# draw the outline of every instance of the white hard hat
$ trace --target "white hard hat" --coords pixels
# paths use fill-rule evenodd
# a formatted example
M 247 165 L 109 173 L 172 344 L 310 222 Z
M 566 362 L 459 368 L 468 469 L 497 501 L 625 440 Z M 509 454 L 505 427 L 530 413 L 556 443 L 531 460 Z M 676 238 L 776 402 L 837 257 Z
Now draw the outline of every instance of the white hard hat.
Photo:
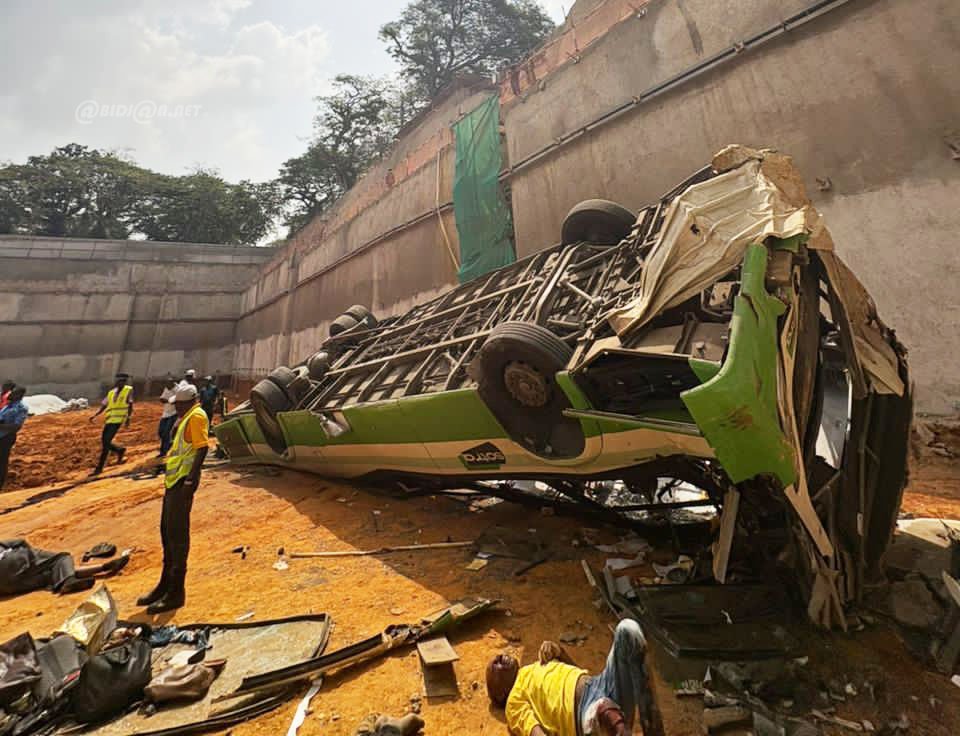
M 191 377 L 195 377 L 196 375 L 196 370 L 194 369 L 188 369 L 185 373 L 186 376 Z
M 192 385 L 188 385 L 183 387 L 178 388 L 173 396 L 169 399 L 169 403 L 173 404 L 174 403 L 186 401 L 191 401 L 197 398 L 198 393 L 196 388 Z

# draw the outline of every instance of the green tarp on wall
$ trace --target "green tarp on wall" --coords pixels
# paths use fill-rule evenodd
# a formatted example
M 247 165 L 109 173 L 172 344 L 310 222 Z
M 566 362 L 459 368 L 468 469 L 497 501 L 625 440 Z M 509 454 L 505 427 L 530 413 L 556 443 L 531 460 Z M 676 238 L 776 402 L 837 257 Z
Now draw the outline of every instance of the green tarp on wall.
M 492 96 L 454 125 L 456 145 L 455 177 L 453 191 L 455 218 L 460 241 L 461 265 L 458 276 L 462 283 L 514 262 L 513 228 L 511 212 L 505 201 L 498 178 L 501 167 L 501 153 L 499 129 L 499 98 Z

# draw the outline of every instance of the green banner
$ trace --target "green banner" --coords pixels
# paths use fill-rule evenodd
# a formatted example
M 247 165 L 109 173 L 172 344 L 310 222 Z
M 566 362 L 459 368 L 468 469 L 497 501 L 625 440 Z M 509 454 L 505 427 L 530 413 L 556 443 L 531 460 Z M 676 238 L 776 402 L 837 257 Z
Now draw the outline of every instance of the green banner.
M 502 161 L 499 128 L 499 97 L 492 96 L 454 125 L 456 140 L 456 158 L 453 197 L 456 223 L 460 242 L 461 265 L 458 276 L 461 284 L 514 262 L 513 228 L 511 212 L 506 202 L 498 179 Z

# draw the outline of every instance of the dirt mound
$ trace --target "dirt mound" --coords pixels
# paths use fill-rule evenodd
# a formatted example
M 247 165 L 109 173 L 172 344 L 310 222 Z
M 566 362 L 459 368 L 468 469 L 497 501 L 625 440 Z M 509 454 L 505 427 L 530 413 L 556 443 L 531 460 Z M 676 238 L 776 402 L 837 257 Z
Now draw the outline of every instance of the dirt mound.
M 10 465 L 4 491 L 32 488 L 66 480 L 75 480 L 89 474 L 98 461 L 103 417 L 98 417 L 92 424 L 88 420 L 96 408 L 90 410 L 29 417 L 20 433 L 11 453 Z M 162 408 L 159 401 L 136 403 L 131 425 L 120 430 L 114 442 L 129 449 L 124 466 L 141 462 L 158 452 L 157 426 Z

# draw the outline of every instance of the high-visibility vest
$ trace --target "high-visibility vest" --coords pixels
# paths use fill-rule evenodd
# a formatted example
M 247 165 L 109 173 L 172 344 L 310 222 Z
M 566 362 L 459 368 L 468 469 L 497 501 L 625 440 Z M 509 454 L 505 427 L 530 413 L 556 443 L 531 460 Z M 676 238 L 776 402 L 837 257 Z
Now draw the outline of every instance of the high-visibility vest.
M 192 416 L 199 413 L 206 421 L 206 415 L 198 403 L 188 411 L 180 420 L 175 432 L 171 447 L 167 454 L 165 462 L 165 488 L 170 489 L 178 482 L 189 475 L 193 467 L 196 451 L 192 444 L 184 441 L 185 429 Z
M 110 390 L 107 395 L 107 405 L 105 415 L 105 424 L 119 424 L 125 421 L 129 413 L 129 406 L 128 402 L 130 394 L 132 390 L 132 386 L 126 385 L 119 390 L 115 388 Z

